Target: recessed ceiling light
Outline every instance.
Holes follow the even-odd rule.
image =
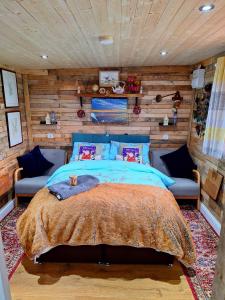
[[[48,59],[48,55],[44,54],[40,56],[42,57],[40,58],[44,59]]]
[[[165,50],[161,50],[160,53],[161,56],[165,56],[169,53]]]
[[[199,10],[202,12],[208,12],[214,9],[215,7],[215,5],[213,4],[206,4],[201,6],[200,5]]]
[[[113,44],[113,37],[110,35],[106,35],[102,36],[99,36],[99,40],[102,45],[109,45]]]

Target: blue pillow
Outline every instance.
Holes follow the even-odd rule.
[[[51,168],[54,164],[48,161],[42,154],[39,148],[39,146],[36,146],[35,148],[28,153],[22,156],[17,157],[19,167],[22,167],[23,169],[22,173],[23,177],[28,178],[40,176],[44,174],[47,170]]]
[[[70,157],[70,162],[75,161],[79,154],[79,151],[80,145],[88,145],[86,146],[96,145],[94,146],[98,145],[102,147],[100,155],[101,155],[103,161],[104,160],[109,160],[110,146],[110,144],[108,143],[97,143],[79,142],[74,142],[73,150],[71,158]]]
[[[130,147],[134,147],[138,145],[142,145],[142,160],[143,164],[150,164],[149,155],[149,149],[150,143],[122,143],[114,141],[111,141],[111,145],[110,149],[109,158],[110,160],[114,160],[116,159],[116,155],[120,154],[119,153],[120,144],[125,144],[128,148]]]

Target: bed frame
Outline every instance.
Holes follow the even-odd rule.
[[[163,252],[158,252],[153,249],[149,248],[138,248],[126,246],[118,246],[100,245],[95,246],[58,246],[43,254],[35,262],[42,263],[46,262],[75,263],[96,263],[108,265],[111,264],[154,264],[171,265],[173,264],[174,256],[168,254]]]
[[[107,265],[112,263],[127,264],[162,264],[171,265],[175,257],[163,252],[159,252],[150,248],[138,248],[126,246],[113,246],[107,245],[85,246],[58,246],[43,254],[36,260],[38,263],[49,262],[77,262],[98,263]],[[100,134],[74,133],[72,135],[72,145],[76,142],[110,143],[110,141],[115,141],[127,143],[149,143],[150,141],[149,136],[141,135],[130,135],[126,134],[122,135]]]

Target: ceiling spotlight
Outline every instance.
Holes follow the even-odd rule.
[[[40,58],[44,59],[48,59],[48,55],[44,54],[40,56],[42,57]]]
[[[169,53],[165,50],[161,50],[160,53],[161,56],[165,56]]]
[[[215,5],[213,4],[206,4],[201,6],[200,5],[199,10],[202,12],[208,12],[214,9],[215,7]]]
[[[110,35],[106,35],[102,36],[99,36],[99,40],[102,45],[109,45],[113,44],[113,37]]]

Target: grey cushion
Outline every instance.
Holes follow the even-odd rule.
[[[162,160],[161,160],[160,156],[170,153],[176,150],[175,148],[163,148],[161,149],[152,149],[151,152],[151,164],[152,166],[160,171],[165,174],[169,176],[170,176],[170,174],[166,166]]]
[[[54,164],[54,166],[45,172],[44,175],[52,175],[55,171],[57,169],[63,165],[64,165],[66,157],[66,151],[61,149],[41,149],[40,148],[41,152],[46,159]]]
[[[200,192],[200,186],[194,181],[190,179],[182,178],[171,178],[175,180],[175,184],[170,186],[168,189],[172,192],[174,196],[198,196]]]
[[[15,193],[18,194],[34,194],[46,185],[49,176],[38,176],[40,177],[26,178],[22,179],[16,182],[15,185]]]

